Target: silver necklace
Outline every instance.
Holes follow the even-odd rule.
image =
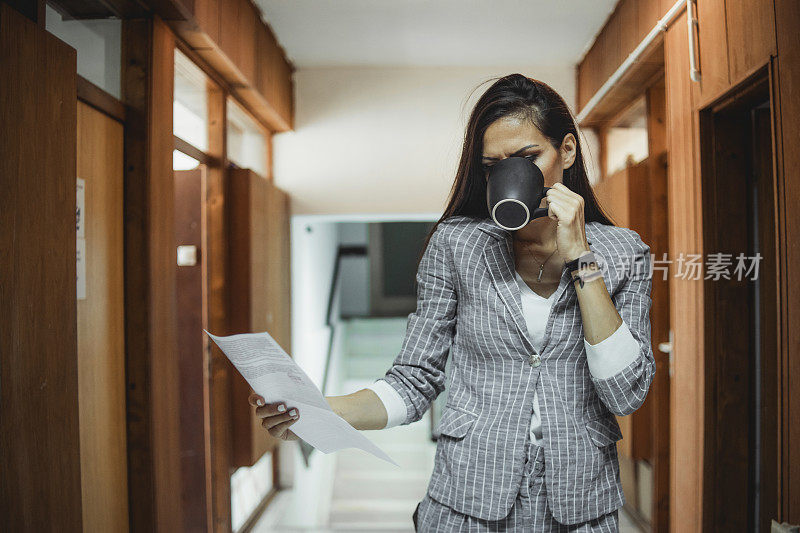
[[[530,254],[533,258],[535,262],[540,264],[539,271],[537,278],[537,282],[541,282],[541,279],[545,265],[558,249],[557,245],[556,243],[556,248],[551,253],[545,261],[544,263],[539,263],[535,256],[531,250],[530,245],[526,245]]]

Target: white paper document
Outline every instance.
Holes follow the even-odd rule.
[[[309,377],[267,332],[218,337],[205,331],[226,355],[256,393],[263,397],[267,403],[283,402],[288,409],[297,408],[300,414],[299,419],[289,427],[297,436],[324,453],[328,453],[350,447],[358,448],[398,466],[386,453],[332,410],[320,391]]]

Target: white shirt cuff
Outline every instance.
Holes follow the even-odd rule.
[[[390,428],[404,423],[407,417],[407,409],[404,401],[397,391],[383,379],[379,379],[374,383],[367,387],[378,395],[384,406],[387,412],[388,418],[386,426],[382,429]]]
[[[628,366],[639,356],[640,348],[638,341],[632,335],[627,324],[623,321],[616,331],[608,337],[595,345],[590,344],[584,337],[588,365],[590,373],[597,379],[605,379],[613,376]]]

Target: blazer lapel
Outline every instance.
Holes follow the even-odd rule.
[[[513,257],[510,248],[510,236],[506,238],[490,239],[483,255],[492,281],[501,299],[510,313],[525,343],[527,351],[535,351],[523,315],[520,292],[515,278]]]
[[[512,242],[513,237],[512,232],[497,225],[490,219],[484,219],[479,222],[478,228],[495,238],[488,239],[484,255],[485,261],[493,284],[510,313],[525,344],[527,350],[536,351],[531,340],[523,314],[520,291],[515,278]],[[564,267],[558,286],[554,295],[553,306],[558,302],[571,282],[571,275]],[[593,249],[592,244],[594,229],[591,224],[586,224],[585,229],[590,249]],[[551,327],[545,333],[543,352],[549,340]],[[548,322],[554,318],[552,312]]]

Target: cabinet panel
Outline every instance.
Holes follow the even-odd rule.
[[[228,207],[229,263],[229,317],[231,334],[268,331],[287,353],[291,353],[290,338],[290,323],[289,223],[287,196],[270,182],[247,169],[230,169],[227,202]],[[246,402],[252,389],[238,373],[233,372],[231,405],[233,430],[233,466],[252,466],[264,453],[273,449],[277,443],[260,425],[260,421]]]
[[[255,38],[256,24],[259,19],[254,8],[248,0],[222,0],[219,5],[220,19],[220,25],[219,46],[235,68],[235,72],[229,72],[228,75],[236,75],[241,83],[252,83],[255,79]]]
[[[636,2],[638,6],[637,19],[638,17],[638,27],[639,41],[643,40],[647,34],[656,24],[661,17],[665,14],[668,9],[662,11],[660,3],[660,0],[640,0]]]
[[[774,3],[770,0],[741,0],[726,2],[728,42],[728,49],[730,61],[730,77],[733,82],[737,82],[749,72],[758,67],[768,63],[770,55],[776,54],[776,43],[774,9]]]
[[[220,36],[220,2],[217,0],[195,0],[194,5],[194,16],[198,25],[206,35],[211,42],[219,42]]]
[[[698,0],[697,5],[697,14],[699,25],[699,35],[696,40],[699,50],[699,67],[702,74],[701,80],[695,89],[699,91],[699,100],[704,102],[711,98],[718,96],[728,88],[730,83],[729,74],[725,3],[718,0]],[[686,22],[684,18],[682,23],[686,28]],[[676,21],[673,26],[680,24]],[[685,75],[688,76],[688,68]],[[687,47],[687,58],[689,52]]]
[[[621,64],[622,60],[620,50],[620,41],[621,25],[619,16],[615,12],[611,17],[603,31],[602,36],[602,64],[598,88],[608,80]]]

